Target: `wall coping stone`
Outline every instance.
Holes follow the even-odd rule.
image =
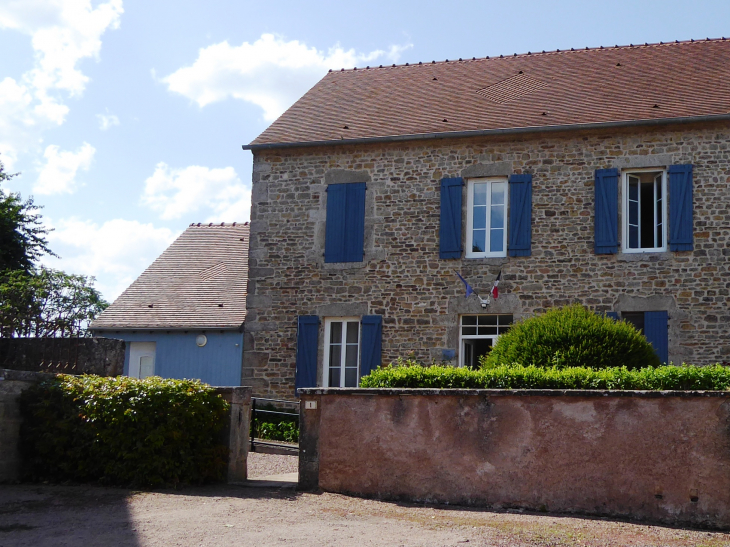
[[[650,390],[626,390],[534,389],[482,389],[438,388],[299,388],[299,396],[336,395],[404,396],[409,395],[457,396],[517,396],[584,397],[629,397],[652,398],[680,397],[684,398],[695,397],[711,397],[730,398],[730,391],[689,390],[685,391],[675,390],[658,391]]]
[[[45,380],[54,378],[58,373],[27,371],[8,369],[0,369],[0,381],[15,381],[38,382]]]

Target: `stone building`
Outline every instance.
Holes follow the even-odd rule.
[[[292,398],[295,386],[349,386],[374,367],[406,356],[471,365],[513,321],[576,301],[596,311],[630,320],[642,329],[664,361],[704,364],[729,360],[730,336],[730,41],[724,39],[549,52],[332,71],[246,148],[254,153],[247,314],[242,383],[262,393]],[[499,297],[484,307],[475,295],[467,298],[458,271],[480,295],[487,296],[500,270]]]

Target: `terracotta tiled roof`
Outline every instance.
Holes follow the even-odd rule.
[[[549,52],[378,68],[372,67],[330,72],[248,146],[322,142],[459,132],[548,127],[725,115],[730,113],[730,40],[723,39]]]
[[[248,273],[249,224],[235,224],[192,224],[115,300],[91,325],[92,329],[143,328],[237,328],[243,324],[246,314],[246,292]]]

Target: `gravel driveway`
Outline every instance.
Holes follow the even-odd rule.
[[[459,507],[414,505],[361,499],[332,494],[297,493],[293,491],[223,485],[189,488],[178,491],[141,492],[92,486],[0,485],[0,547],[104,546],[226,546],[245,547],[277,545],[322,546],[374,545],[393,546],[643,546],[702,546],[709,547],[730,546],[730,534],[653,526],[597,519],[563,517],[546,514],[501,513]],[[252,477],[291,472],[292,457],[255,454],[251,461]]]

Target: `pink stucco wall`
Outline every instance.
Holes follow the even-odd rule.
[[[627,517],[670,523],[730,528],[730,393],[502,391],[494,390],[339,390],[308,389],[303,393],[300,477],[302,486],[379,498],[442,502]],[[317,409],[307,409],[306,401],[316,401]]]

